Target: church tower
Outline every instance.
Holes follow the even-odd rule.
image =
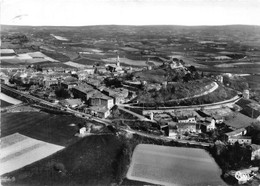
[[[120,67],[120,59],[118,54],[117,59],[117,67]]]

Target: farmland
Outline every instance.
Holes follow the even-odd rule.
[[[12,105],[14,105],[1,99],[0,100],[0,107],[2,108],[7,107]]]
[[[64,148],[61,146],[55,145],[30,138],[20,134],[16,133],[11,135],[1,138],[1,151],[0,160],[1,164],[0,175],[13,171],[32,163],[48,156]]]
[[[1,100],[2,101],[6,102],[12,105],[13,103],[14,105],[22,103],[21,101],[6,95],[0,92],[0,96]],[[5,102],[4,104],[6,104]]]
[[[4,137],[12,134],[17,132],[32,138],[59,145],[63,146],[67,146],[77,140],[77,137],[74,136],[78,129],[77,124],[82,124],[86,122],[85,120],[71,116],[58,115],[50,114],[43,112],[21,112],[17,113],[1,113],[1,136]],[[74,126],[70,126],[72,123],[77,125]]]
[[[165,185],[223,185],[224,183],[220,178],[221,172],[219,168],[212,158],[204,150],[198,149],[170,147],[166,147],[153,145],[146,145],[142,144],[137,146],[135,150],[133,155],[133,159],[127,174],[127,178],[129,179]]]
[[[115,136],[111,135],[100,135],[98,136],[91,136],[84,138],[81,140],[61,151],[47,158],[16,171],[5,175],[9,177],[15,177],[15,182],[3,184],[4,185],[31,185],[35,186],[40,185],[108,185],[114,182],[116,175],[118,157],[123,142]]]

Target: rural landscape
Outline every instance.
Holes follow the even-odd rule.
[[[138,26],[126,25],[66,26],[45,26],[1,25],[1,69],[0,73],[1,85],[0,99],[1,103],[1,142],[0,167],[1,185],[6,186],[37,186],[108,185],[112,186],[145,185],[187,185],[202,186],[237,185],[256,186],[260,185],[260,26],[248,25],[202,26],[155,25]]]

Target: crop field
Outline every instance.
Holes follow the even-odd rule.
[[[11,97],[5,94],[0,92],[0,100],[4,101],[12,105],[14,105],[22,103],[21,101]],[[1,105],[2,107],[2,104]]]
[[[12,105],[14,105],[1,99],[0,100],[0,107],[2,108],[7,107]]]
[[[73,116],[63,115],[58,115],[50,114],[43,112],[20,112],[16,113],[1,113],[1,136],[4,137],[13,134],[17,132],[26,136],[54,144],[63,146],[67,146],[79,138],[74,136],[78,129],[78,124],[82,124],[87,121]],[[75,124],[75,126],[71,126],[71,124]]]
[[[29,186],[50,185],[68,186],[75,185],[91,185],[89,186],[98,185],[109,185],[114,182],[117,170],[117,164],[122,145],[122,141],[114,135],[99,135],[95,136],[90,136],[82,139],[74,144],[55,154],[42,160],[18,170],[5,175],[9,177],[15,177],[15,181],[7,185],[25,185]]]
[[[1,166],[0,171],[0,175],[16,170],[37,161],[46,157],[64,148],[64,147],[48,143],[25,136],[18,133],[16,133],[11,135],[1,138],[1,149],[0,160]]]
[[[166,185],[225,185],[220,177],[221,171],[217,165],[214,160],[205,150],[199,149],[190,148],[170,147],[153,145],[141,144],[136,147],[133,155],[131,164],[127,174],[127,179],[133,180],[147,182],[155,184]]]

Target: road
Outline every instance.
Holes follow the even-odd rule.
[[[144,110],[163,110],[174,109],[178,110],[182,109],[189,110],[199,109],[207,107],[217,107],[217,106],[221,107],[226,105],[227,104],[232,104],[236,102],[242,98],[238,96],[234,96],[234,97],[228,100],[223,101],[209,104],[196,105],[182,106],[165,107],[158,107],[157,109],[154,107],[149,107],[133,106],[129,104],[119,104],[118,106],[122,107],[135,108]]]

